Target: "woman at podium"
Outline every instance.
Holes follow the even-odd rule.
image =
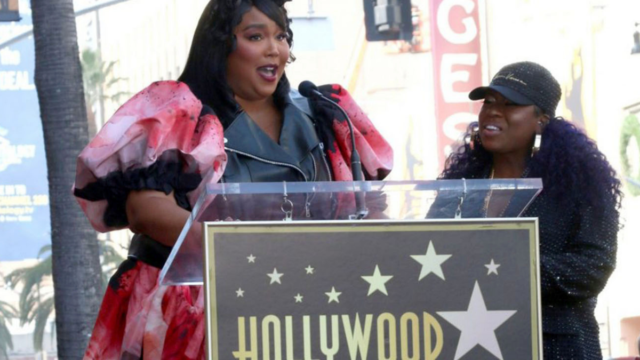
[[[539,218],[543,345],[544,359],[602,359],[598,335],[599,329],[594,314],[598,294],[602,291],[615,266],[616,247],[621,197],[620,183],[613,169],[595,143],[568,121],[555,115],[555,111],[561,97],[561,86],[546,68],[531,62],[520,62],[504,66],[493,78],[490,85],[474,89],[468,96],[473,100],[484,100],[477,122],[471,124],[466,134],[467,141],[448,157],[441,179],[462,179],[542,178],[543,190],[521,216]],[[476,214],[486,217],[502,217],[508,209],[510,200],[493,198],[490,191],[477,204]]]
[[[204,357],[203,288],[196,286],[159,286],[158,281],[159,272],[188,217],[195,198],[193,192],[206,174],[214,173],[211,182],[300,181],[330,181],[351,180],[349,161],[351,149],[347,120],[333,105],[314,98],[308,100],[291,91],[284,69],[294,58],[290,51],[293,37],[283,0],[211,0],[206,7],[197,26],[188,60],[179,81],[163,81],[154,83],[136,95],[120,108],[79,156],[74,193],[95,229],[102,232],[129,227],[135,234],[129,256],[110,281],[85,355],[86,359],[199,359]],[[319,87],[320,92],[342,106],[353,122],[356,146],[362,157],[362,170],[368,179],[382,179],[391,170],[393,156],[390,147],[346,91],[338,85]]]

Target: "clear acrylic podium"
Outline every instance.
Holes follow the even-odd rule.
[[[541,191],[541,179],[506,179],[502,180],[450,180],[407,182],[228,183],[204,185],[191,215],[161,273],[161,285],[204,285],[207,359],[294,359],[443,358],[512,358],[537,360],[542,358],[540,312],[537,220],[519,217]],[[486,218],[489,212],[503,218]]]
[[[203,237],[201,224],[214,221],[303,221],[352,220],[357,212],[355,198],[356,193],[363,197],[368,213],[363,220],[384,219],[391,221],[399,220],[448,219],[475,219],[486,218],[483,208],[489,196],[507,203],[501,217],[508,218],[518,218],[543,188],[541,179],[486,179],[480,180],[385,181],[342,182],[222,183],[204,185],[191,215],[161,273],[160,280],[162,285],[198,285],[203,283]]]

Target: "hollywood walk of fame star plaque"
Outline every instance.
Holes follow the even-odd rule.
[[[537,257],[537,224],[535,219],[432,221],[378,221],[266,223],[248,222],[230,223],[215,222],[206,224],[206,276],[208,347],[212,359],[535,359],[541,358]]]

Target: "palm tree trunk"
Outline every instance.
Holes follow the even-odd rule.
[[[35,78],[42,120],[47,162],[51,213],[53,274],[58,348],[58,356],[62,359],[80,359],[88,341],[100,303],[100,296],[102,292],[100,278],[101,274],[96,236],[70,192],[74,179],[77,155],[88,141],[87,119],[78,49],[75,18],[72,0],[31,0],[32,8],[36,59]]]

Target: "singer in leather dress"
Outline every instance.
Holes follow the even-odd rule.
[[[151,189],[174,194],[177,205],[189,211],[192,205],[190,193],[198,187],[204,173],[211,171],[221,174],[215,178],[225,182],[291,181],[351,181],[350,158],[350,135],[344,116],[331,105],[318,103],[302,97],[295,91],[290,92],[283,111],[284,120],[278,144],[271,139],[242,111],[223,131],[214,114],[206,109],[183,82],[166,81],[154,83],[137,95],[121,108],[80,155],[74,194],[96,230],[105,231],[128,226],[124,208],[127,195],[132,190]],[[159,272],[172,249],[143,234],[136,234],[130,248],[130,255],[110,280],[85,358],[90,359],[119,357],[125,353],[138,357],[144,341],[144,352],[168,358],[194,348],[195,354],[179,358],[201,358],[204,333],[201,327],[204,320],[200,287],[188,286],[162,286],[157,283]],[[367,179],[383,179],[392,167],[393,151],[345,90],[337,85],[319,87],[325,95],[342,105],[353,122],[356,145],[362,156],[362,169]],[[220,219],[282,220],[281,196],[276,196],[268,203],[230,201],[214,208],[227,212],[219,214]],[[335,199],[303,196],[294,199],[294,219],[307,217],[305,203],[309,203],[312,218],[336,216]]]
[[[348,160],[351,156],[350,137],[355,136],[356,146],[362,157],[362,170],[369,179],[383,179],[391,169],[394,155],[388,144],[345,90],[336,85],[321,87],[320,91],[341,105],[353,122],[354,132],[349,131],[345,117],[334,107],[300,98],[291,88],[285,73],[286,64],[294,60],[290,51],[293,39],[283,0],[210,0],[203,12],[195,32],[189,56],[179,81],[162,81],[154,83],[133,97],[116,112],[79,156],[74,191],[80,205],[94,228],[101,232],[127,228],[139,233],[132,244],[131,254],[110,280],[84,359],[203,359],[205,355],[204,291],[201,286],[165,286],[159,283],[159,273],[170,247],[176,240],[199,194],[200,184],[205,175],[208,182],[304,181],[319,180],[347,181],[352,179]],[[236,200],[215,208],[228,211],[217,218],[266,219],[282,220],[283,214],[277,205]],[[294,205],[295,216],[306,216],[319,199],[304,197]],[[268,211],[277,208],[277,215]]]
[[[95,228],[103,231],[127,225],[124,206],[129,190],[152,189],[168,193],[173,192],[179,206],[190,211],[189,193],[198,187],[203,172],[193,172],[199,164],[211,164],[211,170],[221,172],[220,182],[338,181],[350,180],[349,157],[350,142],[344,119],[338,112],[325,105],[311,104],[292,90],[283,113],[284,117],[279,144],[271,139],[242,111],[223,132],[216,128],[213,114],[202,112],[202,106],[184,83],[167,81],[153,84],[122,107],[80,156],[75,194]],[[171,249],[143,234],[136,234],[131,245],[129,257],[110,280],[85,358],[109,358],[124,351],[135,354],[140,348],[135,337],[144,333],[144,352],[151,351],[167,354],[180,354],[203,341],[200,325],[204,320],[199,287],[187,286],[159,286],[157,277]],[[382,179],[390,170],[393,158],[391,149],[343,89],[336,85],[323,88],[327,95],[342,102],[354,122],[358,148],[363,155],[363,171],[369,179]],[[282,196],[275,196],[265,202],[231,200],[215,206],[219,219],[280,220],[284,217],[280,207]],[[294,196],[294,219],[307,217],[307,204],[313,218],[335,216],[335,198]],[[163,124],[180,120],[190,124],[190,118],[200,118],[189,142],[192,153],[170,147],[181,135]],[[207,161],[197,164],[188,162],[202,144],[208,147]],[[118,167],[129,161],[128,169],[107,172],[99,166]],[[132,115],[138,120],[125,132],[119,129],[128,122]],[[148,128],[148,118],[159,124]],[[193,358],[199,358],[203,348],[197,351]],[[137,114],[139,108],[145,108],[145,114]],[[148,153],[152,143],[156,153]],[[87,176],[89,183],[79,187]],[[196,137],[200,143],[194,147]]]
[[[229,183],[266,182],[332,181],[332,176],[328,158],[324,151],[324,145],[319,139],[307,100],[293,90],[284,110],[284,120],[278,144],[267,136],[245,112],[240,113],[224,132],[227,163],[221,182]],[[283,195],[262,195],[256,196],[249,194],[223,198],[219,196],[210,210],[218,214],[208,214],[207,218],[251,220],[257,221],[280,220],[285,216],[281,208],[283,200]],[[293,216],[297,219],[329,219],[335,215],[336,199],[327,194],[292,194],[287,197],[293,204]]]

